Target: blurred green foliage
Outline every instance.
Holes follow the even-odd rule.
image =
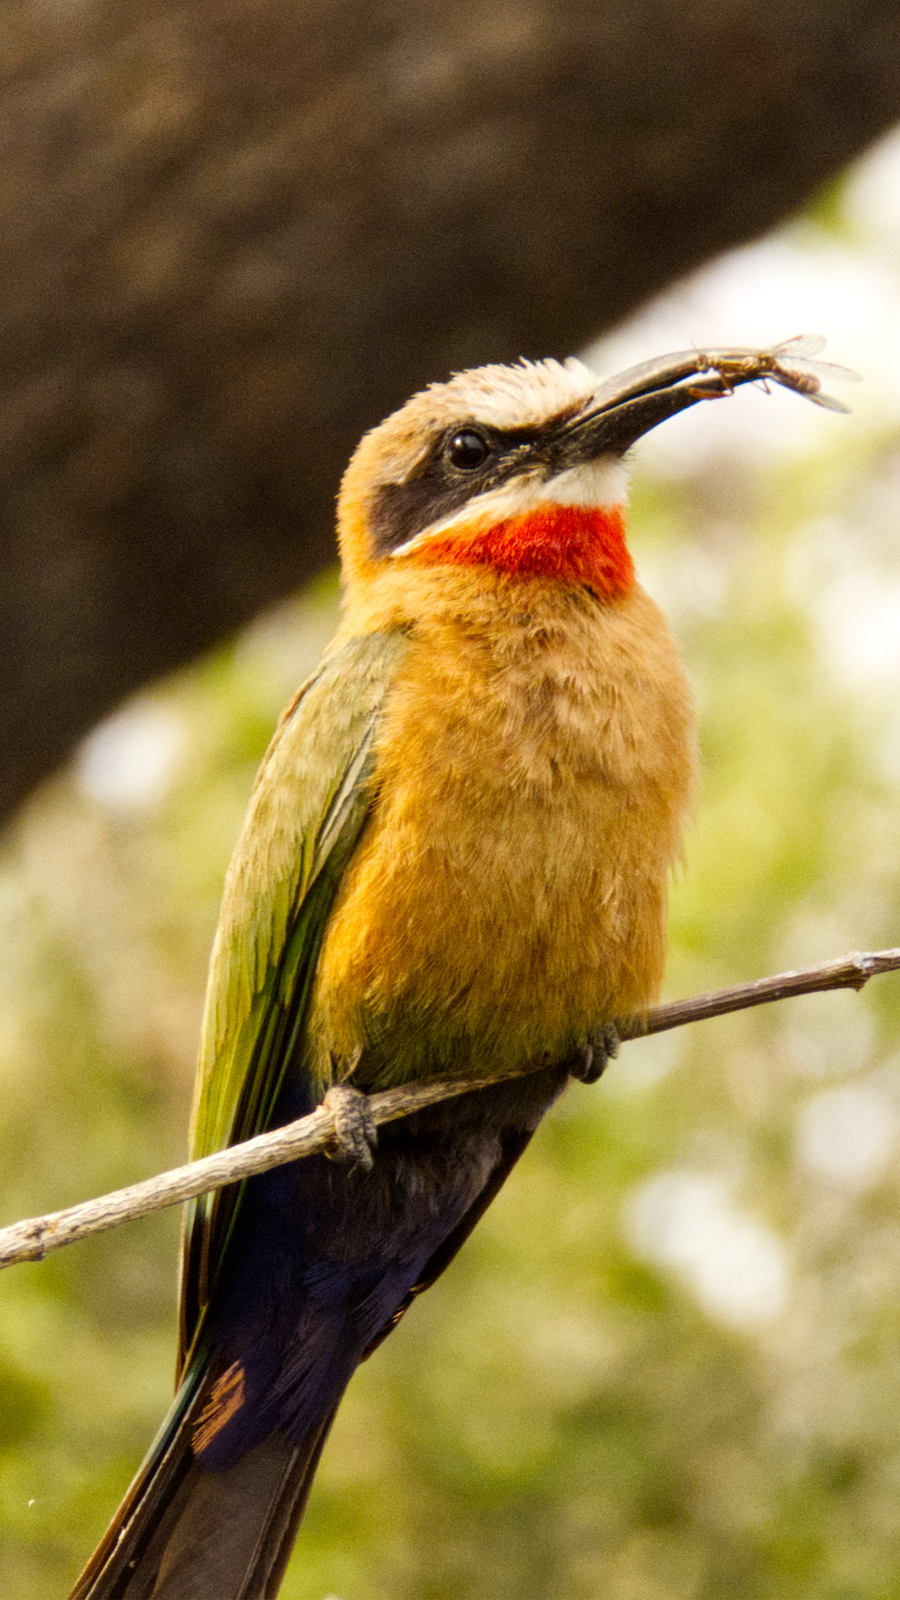
[[[879,1600],[900,1591],[900,981],[882,978],[862,995],[817,996],[627,1046],[597,1089],[572,1089],[456,1263],[354,1380],[334,1430],[284,1592],[288,1600],[548,1600],[752,1600]],[[870,620],[842,602],[849,571],[882,591],[898,581],[900,545],[895,536],[900,447],[824,419],[817,454],[762,464],[716,458],[679,481],[638,480],[633,497],[633,549],[680,632],[701,705],[704,775],[685,873],[674,887],[668,993],[682,994],[899,940],[897,667],[865,668]],[[205,970],[222,877],[256,766],[280,706],[317,658],[334,620],[333,577],[196,669],[142,698],[87,744],[79,762],[35,798],[6,839],[0,864],[0,1159],[4,1221],[67,1204],[181,1160]],[[24,1600],[61,1596],[105,1524],[167,1407],[173,1362],[177,1217],[166,1214],[2,1275],[0,1295],[0,1592]]]

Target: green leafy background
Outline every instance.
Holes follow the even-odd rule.
[[[330,1442],[284,1594],[301,1600],[594,1600],[873,1600],[900,1592],[900,979],[880,978],[863,994],[812,997],[628,1046],[597,1088],[572,1089],[455,1265],[354,1380]],[[849,422],[810,410],[801,445],[775,450],[733,439],[674,468],[648,460],[635,474],[632,548],[679,630],[701,710],[704,779],[683,876],[674,887],[667,994],[686,994],[858,949],[900,943],[900,739],[889,618],[892,594],[900,640],[900,445],[895,424],[871,408]],[[338,585],[333,575],[199,666],[126,707],[21,814],[0,857],[0,1188],[4,1221],[71,1203],[181,1160],[205,970],[223,873],[257,764],[280,706],[316,659],[333,625]],[[4,1274],[0,1282],[0,1592],[18,1600],[62,1596],[106,1522],[168,1404],[174,1355],[176,1214],[166,1214]],[[791,237],[812,258],[853,234],[851,215],[834,196]],[[726,404],[751,412],[798,399],[745,392]]]

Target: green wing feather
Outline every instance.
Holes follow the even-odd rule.
[[[308,680],[284,714],[257,777],[245,825],[228,872],[210,971],[192,1123],[191,1154],[195,1159],[266,1130],[287,1066],[300,1070],[298,1045],[303,1033],[314,974],[330,908],[370,807],[374,741],[383,702],[407,646],[407,634],[400,630],[350,640]],[[240,1198],[241,1184],[193,1201],[186,1220],[182,1278],[182,1365],[194,1344]]]

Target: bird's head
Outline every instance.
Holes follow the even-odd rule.
[[[546,578],[587,585],[602,599],[615,602],[633,583],[633,566],[625,543],[626,451],[648,430],[699,400],[725,395],[741,384],[768,377],[828,405],[807,357],[823,344],[813,335],[770,350],[687,351],[641,364],[614,378],[602,381],[580,361],[522,361],[511,366],[491,365],[458,374],[419,393],[362,440],[346,472],[339,501],[339,527],[345,576],[349,585],[412,567],[482,567],[513,576]]]

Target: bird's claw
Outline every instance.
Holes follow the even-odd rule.
[[[592,1032],[578,1047],[570,1069],[570,1075],[587,1084],[596,1082],[602,1074],[609,1060],[614,1059],[618,1054],[621,1041],[614,1021],[603,1025]]]
[[[377,1144],[377,1131],[367,1097],[357,1090],[345,1084],[332,1085],[325,1095],[323,1105],[331,1114],[333,1122],[333,1132],[325,1153],[328,1158],[343,1164],[357,1165],[367,1172],[372,1170],[374,1163],[373,1152]]]

